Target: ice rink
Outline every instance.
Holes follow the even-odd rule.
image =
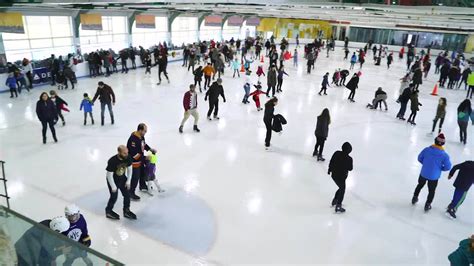
[[[272,264],[447,265],[447,255],[457,248],[459,241],[472,235],[474,226],[474,196],[472,191],[457,213],[458,220],[450,220],[444,210],[451,200],[454,189],[446,173],[442,174],[431,212],[426,214],[423,210],[428,188],[422,191],[418,205],[412,207],[411,199],[421,168],[417,160],[418,153],[425,147],[431,145],[435,136],[429,136],[439,97],[429,95],[439,75],[434,75],[434,63],[427,79],[420,88],[420,108],[415,127],[394,118],[400,106],[396,103],[401,78],[405,72],[405,61],[399,61],[397,53],[391,69],[387,71],[385,58],[380,66],[374,66],[370,50],[363,69],[354,103],[347,102],[349,91],[342,87],[329,87],[327,97],[318,95],[323,75],[330,71],[330,78],[336,68],[349,69],[349,61],[344,61],[341,46],[326,59],[325,51],[320,53],[314,72],[306,75],[306,62],[301,48],[298,68],[290,60],[285,63],[289,77],[285,77],[276,112],[282,114],[289,120],[282,135],[273,134],[271,152],[264,149],[265,127],[262,120],[263,112],[257,112],[254,104],[242,105],[244,77],[233,79],[229,67],[222,79],[228,103],[220,102],[220,121],[205,120],[208,105],[203,94],[199,96],[200,133],[192,133],[192,118],[187,122],[182,136],[177,131],[183,115],[182,98],[194,76],[177,62],[167,65],[171,83],[164,82],[158,86],[157,67],[152,68],[152,75],[145,75],[143,68],[105,78],[80,78],[76,90],[57,91],[69,104],[71,112],[65,114],[67,126],[56,126],[59,143],[53,143],[50,135],[46,146],[41,142],[41,126],[35,114],[35,106],[41,92],[56,88],[42,85],[12,101],[7,93],[0,94],[0,159],[5,160],[12,208],[38,221],[61,215],[65,204],[77,203],[88,222],[93,248],[126,264],[201,265]],[[148,124],[147,143],[158,150],[158,178],[166,192],[152,197],[141,192],[142,201],[132,203],[131,210],[137,214],[138,221],[125,220],[112,221],[105,218],[104,210],[108,197],[105,175],[106,161],[116,153],[117,145],[124,144],[140,122]],[[460,145],[456,109],[465,96],[465,91],[440,89],[439,95],[448,99],[447,115],[443,130],[447,139],[445,147],[454,165],[473,158],[474,126],[468,125],[468,145]],[[345,203],[346,213],[336,215],[330,204],[337,187],[326,173],[330,156],[347,140],[353,145],[354,170],[348,176]],[[95,125],[83,126],[83,113],[78,109],[84,92],[93,96],[100,80],[113,88],[118,99],[114,109],[116,124],[111,126],[106,113],[106,126],[100,127],[100,103],[94,106]],[[324,154],[328,161],[321,163],[311,156],[315,142],[316,118],[324,108],[329,108],[332,120]],[[379,85],[389,94],[389,112],[365,109]],[[122,198],[120,194],[115,209],[122,217]],[[252,81],[256,82],[257,63],[252,63]],[[262,85],[266,90],[266,78],[262,77]]]

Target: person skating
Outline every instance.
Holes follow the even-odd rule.
[[[36,106],[36,113],[38,118],[42,124],[42,132],[43,142],[45,145],[47,138],[46,140],[46,135],[47,127],[49,126],[51,132],[55,143],[57,141],[56,132],[54,126],[57,120],[58,120],[57,109],[53,102],[50,99],[47,93],[43,92],[40,96]]]
[[[349,101],[354,102],[355,92],[358,87],[359,79],[359,74],[357,73],[355,73],[351,79],[346,85],[346,89],[347,88],[351,91],[348,98]]]
[[[209,109],[207,115],[207,119],[211,121],[212,119],[210,114],[214,113],[214,119],[219,119],[218,113],[219,109],[219,97],[220,95],[223,99],[224,104],[226,101],[226,99],[224,94],[224,90],[222,84],[222,79],[218,78],[216,82],[214,82],[206,93],[205,98],[205,102],[209,97]]]
[[[315,147],[313,153],[313,157],[317,156],[317,161],[325,161],[325,160],[323,156],[323,151],[325,142],[328,136],[329,125],[331,122],[329,110],[326,107],[322,112],[317,118],[317,122],[315,131],[316,141]]]
[[[328,86],[329,86],[329,80],[328,82],[329,72],[328,72],[323,76],[323,80],[321,84],[321,89],[318,94],[321,95],[322,92],[324,92],[324,95],[327,95],[326,91]]]
[[[414,192],[412,200],[412,204],[415,205],[418,201],[418,197],[422,188],[428,183],[428,188],[429,192],[427,198],[424,208],[425,212],[429,211],[435,195],[435,191],[442,171],[449,171],[451,168],[451,164],[449,155],[446,152],[443,147],[445,143],[445,136],[441,133],[434,139],[434,144],[422,150],[418,156],[418,162],[422,164],[421,174],[419,175],[418,184]]]
[[[333,73],[331,85],[334,84],[337,86],[338,86],[339,82],[339,81],[341,77],[340,69],[336,69],[334,73]]]
[[[128,69],[129,70],[127,66],[128,53],[125,49],[121,51],[120,51],[119,55],[121,60],[122,72],[120,73],[128,73]]]
[[[344,53],[345,55],[343,59],[343,60],[347,60],[348,58],[348,56],[350,52],[348,48],[346,46],[344,49]]]
[[[260,97],[258,97],[262,94],[266,94],[264,93],[266,92],[262,91],[262,87],[260,81],[259,81],[256,83],[258,84],[253,86],[257,89],[255,91],[249,94],[249,97],[252,96],[252,98],[256,105],[257,111],[261,111],[262,109],[260,105]]]
[[[245,82],[243,86],[244,90],[244,96],[242,102],[242,103],[246,104],[251,103],[248,100],[248,99],[250,95],[251,82],[250,79],[250,72],[249,70],[246,74],[246,78]]]
[[[298,53],[297,49],[294,49],[293,60],[293,65],[294,67],[298,67]]]
[[[91,237],[89,236],[87,223],[78,206],[73,204],[65,207],[65,216],[68,220],[70,224],[69,229],[61,233],[66,236],[72,240],[81,244],[87,247],[91,247]],[[76,248],[73,248],[70,253],[65,253],[65,261],[62,265],[67,266],[72,265],[77,258],[81,258],[85,265],[89,266],[93,265],[91,259],[87,257],[87,252],[84,250]]]
[[[101,104],[101,125],[104,126],[104,121],[105,107],[107,106],[111,120],[111,123],[113,126],[114,122],[114,116],[112,108],[112,105],[115,105],[115,95],[111,87],[101,81],[99,82],[98,83],[98,87],[94,97],[93,97],[92,101],[93,105],[97,99],[98,98]]]
[[[147,132],[147,127],[145,123],[141,123],[137,126],[137,130],[131,134],[127,142],[127,147],[129,154],[133,161],[132,166],[132,173],[130,191],[130,198],[133,200],[140,200],[140,197],[136,195],[136,188],[139,183],[139,191],[146,191],[147,187],[145,178],[144,174],[145,157],[145,151],[149,151],[156,154],[156,150],[152,148],[146,143],[145,139],[145,135]]]
[[[215,70],[211,63],[210,62],[204,67],[203,71],[205,79],[204,88],[205,91],[207,87],[208,88],[209,88],[211,84],[211,78],[215,72]]]
[[[158,157],[156,153],[149,153],[146,158],[145,174],[147,183],[147,193],[153,196],[152,192],[155,188],[159,192],[157,193],[162,193],[166,191],[160,187],[158,180],[156,176],[156,171],[157,159]]]
[[[92,108],[93,104],[91,99],[90,98],[87,93],[84,93],[83,95],[83,99],[81,102],[80,107],[80,111],[83,110],[84,114],[84,125],[88,124],[87,123],[87,116],[89,113],[89,117],[90,115],[92,125],[94,125],[94,120],[92,112]]]
[[[346,79],[349,75],[351,73],[347,70],[345,69],[340,71],[340,80],[338,86],[345,86]]]
[[[265,105],[264,115],[263,120],[266,128],[265,147],[268,150],[271,144],[272,129],[272,125],[274,117],[274,111],[275,107],[278,103],[278,99],[276,97],[272,97]]]
[[[152,60],[150,54],[147,52],[144,59],[145,65],[145,74],[147,74],[147,73],[151,75]]]
[[[263,65],[259,65],[257,69],[256,74],[258,77],[258,81],[260,81],[260,78],[262,75],[265,76],[265,74],[263,69]]]
[[[183,128],[185,123],[189,117],[189,116],[193,116],[194,120],[194,125],[193,129],[194,131],[199,133],[200,131],[198,127],[199,115],[197,111],[198,101],[197,94],[195,91],[195,85],[191,84],[189,87],[189,91],[188,91],[184,94],[183,101],[183,105],[185,112],[184,111],[184,116],[180,125],[179,130],[180,133],[183,133]]]
[[[438,82],[439,82],[441,88],[443,88],[448,77],[450,71],[450,67],[449,60],[446,60],[442,66],[440,70],[440,77]]]
[[[468,75],[467,84],[467,94],[466,98],[472,99],[474,92],[474,72],[472,72]]]
[[[14,73],[9,73],[5,83],[6,86],[8,86],[11,94],[10,98],[16,98],[18,97],[17,86],[17,81],[14,75]]]
[[[131,182],[132,168],[132,158],[129,156],[127,147],[121,144],[117,149],[118,154],[114,155],[108,160],[106,170],[106,176],[107,184],[110,195],[105,211],[107,218],[115,220],[121,219],[119,215],[112,210],[117,200],[119,189],[124,199],[123,204],[123,214],[125,218],[136,220],[137,216],[132,212],[130,210],[130,196],[129,191]]]
[[[316,58],[315,54],[312,50],[311,48],[310,50],[307,54],[306,56],[307,62],[307,74],[309,74],[311,73],[311,69],[314,65],[314,62]]]
[[[67,102],[57,95],[56,91],[52,90],[50,92],[50,98],[52,102],[53,102],[57,109],[57,113],[62,122],[62,125],[65,126],[66,124],[64,117],[62,113],[63,108],[67,106],[68,105]]]
[[[270,97],[270,91],[272,91],[272,97],[276,96],[275,95],[275,88],[277,84],[277,73],[276,66],[272,64],[267,73],[267,87],[268,85],[267,94],[266,92],[267,97]]]
[[[459,169],[459,172],[453,185],[455,188],[453,198],[450,204],[448,205],[447,212],[451,217],[455,219],[457,210],[463,202],[467,195],[468,191],[474,182],[474,161],[469,160],[462,163],[455,165],[451,170],[447,179],[451,179]]]
[[[389,69],[391,64],[392,64],[393,60],[393,53],[390,53],[387,57],[387,69]]]
[[[446,113],[447,101],[447,99],[443,97],[439,99],[439,102],[437,108],[436,115],[433,121],[433,124],[431,134],[433,134],[435,130],[438,121],[439,119],[439,127],[438,134],[441,133],[442,127],[445,117]]]
[[[355,65],[356,64],[358,59],[356,54],[354,51],[353,54],[351,58],[350,65],[350,70],[353,70]]]
[[[388,109],[386,101],[387,99],[387,95],[385,91],[383,91],[382,87],[380,87],[376,90],[375,95],[371,105],[370,102],[366,107],[374,110],[376,110],[380,104],[380,109],[382,109],[382,103],[383,103],[385,107],[385,111],[389,110]]]
[[[419,106],[423,106],[421,105],[423,104],[419,103],[418,95],[418,91],[416,89],[412,91],[410,97],[411,109],[411,113],[407,121],[407,123],[411,123],[412,125],[416,125],[415,120],[417,113],[419,110]]]
[[[462,85],[464,82],[465,86],[465,90],[467,90],[468,86],[468,78],[472,71],[469,66],[466,66],[463,71],[461,77],[461,81],[459,83],[457,88],[459,89]]]
[[[408,102],[412,93],[412,88],[410,84],[410,87],[406,87],[403,91],[401,95],[399,97],[397,101],[400,103],[400,108],[398,113],[397,114],[397,118],[401,120],[405,120],[404,116],[405,114]]]
[[[283,64],[278,70],[277,75],[277,88],[276,86],[277,92],[282,92],[283,76],[284,75],[290,76],[285,72]]]
[[[471,120],[473,125],[474,125],[474,113],[472,110],[471,103],[469,99],[465,99],[458,107],[457,109],[458,117],[458,124],[460,132],[460,142],[466,145],[467,141],[467,129],[469,120]]]
[[[336,151],[331,158],[328,169],[328,175],[330,175],[338,188],[332,201],[332,207],[336,206],[335,207],[335,213],[344,213],[346,210],[342,208],[342,204],[344,197],[346,185],[346,180],[348,176],[349,171],[353,171],[353,160],[350,154],[352,150],[352,146],[349,142],[345,142],[342,146],[342,151]]]
[[[240,71],[239,73],[241,65],[240,62],[239,62],[237,57],[234,57],[236,58],[232,61],[233,77],[234,79],[235,77],[236,72],[238,76],[240,79]]]
[[[166,68],[167,68],[167,61],[166,57],[160,54],[158,58],[158,72],[159,82],[156,84],[159,85],[161,84],[161,74],[163,73],[166,78],[169,84],[170,82]]]
[[[195,69],[193,73],[194,77],[194,86],[199,85],[199,89],[202,94],[202,92],[201,83],[203,74],[203,70],[202,66],[200,66],[196,69]]]
[[[473,264],[474,264],[474,235],[470,236],[472,237],[462,240],[459,244],[459,247],[453,252],[448,256],[449,261],[451,266],[469,266]]]

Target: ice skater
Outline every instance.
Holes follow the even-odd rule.
[[[205,96],[205,100],[206,102],[209,98],[209,109],[207,114],[207,118],[210,122],[212,119],[210,114],[214,113],[213,117],[215,118],[213,119],[219,120],[220,119],[218,115],[219,107],[219,96],[223,97],[223,102],[226,103],[226,99],[224,94],[224,90],[222,84],[222,79],[218,78],[216,82],[214,82],[206,93]]]
[[[355,73],[351,79],[346,85],[346,89],[347,88],[351,91],[348,97],[348,100],[351,102],[355,102],[354,98],[355,96],[355,92],[358,87],[359,79],[359,74],[360,72],[356,73]]]
[[[69,220],[70,225],[69,229],[61,233],[64,235],[76,242],[77,242],[87,247],[91,247],[91,238],[88,233],[87,223],[84,217],[80,212],[79,207],[73,204],[65,207],[65,217]],[[75,248],[70,252],[65,254],[65,261],[62,265],[68,266],[73,264],[76,259],[81,258],[85,265],[89,266],[93,265],[91,259],[87,257],[87,251]]]
[[[468,191],[474,182],[474,161],[469,160],[460,164],[454,165],[449,174],[448,179],[451,179],[459,169],[459,172],[453,185],[455,188],[453,198],[447,209],[447,213],[453,218],[456,219],[456,213],[458,208],[462,204],[466,197]]]
[[[202,92],[201,83],[203,74],[203,70],[202,66],[198,66],[193,72],[194,78],[194,86],[199,85],[199,88],[201,94]]]
[[[317,161],[325,161],[324,157],[323,156],[324,145],[326,140],[328,136],[329,125],[331,122],[329,110],[326,107],[322,112],[317,118],[317,122],[315,132],[316,140],[316,144],[313,153],[313,157],[317,157]]]
[[[423,106],[422,105],[419,101],[418,96],[418,92],[417,90],[413,90],[411,93],[410,97],[411,109],[411,113],[407,121],[407,123],[409,123],[412,125],[416,125],[415,120],[417,113],[419,110],[419,106]]]
[[[285,75],[290,76],[285,72],[283,64],[281,66],[278,71],[277,78],[277,93],[278,93],[282,92],[283,76]]]
[[[189,91],[187,91],[184,95],[182,103],[183,103],[184,111],[184,116],[181,122],[179,129],[179,133],[183,133],[183,129],[184,125],[189,117],[193,115],[194,121],[194,125],[193,130],[198,133],[200,132],[200,129],[198,128],[199,114],[197,110],[198,105],[198,101],[197,94],[195,91],[195,85],[191,84],[189,86]]]
[[[353,70],[356,63],[357,63],[357,59],[358,59],[356,54],[354,51],[350,61],[350,70]]]
[[[449,171],[451,168],[451,164],[449,155],[446,152],[443,147],[445,143],[445,136],[441,132],[434,140],[434,144],[422,150],[418,157],[418,161],[422,164],[422,168],[418,180],[418,184],[414,192],[412,200],[412,204],[415,205],[418,201],[418,197],[420,193],[422,188],[428,183],[428,188],[429,192],[427,198],[424,209],[426,213],[427,212],[432,209],[431,204],[434,198],[437,185],[442,172],[443,171]]]
[[[9,73],[5,83],[6,86],[8,86],[11,94],[10,98],[16,98],[18,97],[17,86],[17,81],[14,75],[14,73]]]
[[[439,102],[437,108],[436,115],[433,121],[433,124],[431,134],[433,134],[435,130],[437,124],[439,119],[439,127],[438,134],[441,133],[443,124],[445,117],[446,113],[447,101],[447,99],[443,97],[439,99]]]
[[[251,103],[248,100],[248,99],[250,95],[251,82],[250,79],[250,72],[247,72],[246,75],[246,80],[243,86],[244,92],[244,96],[242,102],[242,103],[246,104]]]
[[[263,120],[266,128],[265,147],[267,151],[270,147],[271,143],[272,131],[272,124],[275,116],[274,113],[275,106],[278,104],[278,100],[276,97],[273,97],[265,103],[265,108]]]
[[[321,84],[321,89],[318,94],[321,95],[322,92],[324,92],[324,95],[327,95],[326,90],[327,92],[327,87],[330,86],[329,83],[328,79],[329,73],[328,71],[323,77],[323,80]]]
[[[294,67],[298,67],[298,53],[297,49],[294,49],[293,60],[293,65]]]
[[[237,72],[238,77],[240,77],[240,73],[239,70],[241,66],[241,65],[237,57],[234,57],[236,58],[232,61],[233,77],[234,79]]]
[[[399,97],[397,101],[398,102],[400,103],[400,107],[399,112],[398,112],[396,117],[401,120],[405,120],[404,116],[405,114],[408,102],[410,100],[411,90],[412,87],[411,86],[405,88],[402,93]]]
[[[162,193],[166,191],[160,187],[158,180],[156,176],[157,154],[152,152],[150,152],[148,156],[147,154],[146,161],[145,174],[146,178],[147,188],[147,193],[153,196],[152,191],[156,189],[158,193]]]
[[[458,107],[457,109],[458,117],[458,123],[460,134],[460,142],[466,145],[467,141],[467,129],[469,122],[469,120],[471,120],[474,126],[474,113],[472,110],[471,103],[469,99],[465,99]]]
[[[267,94],[266,92],[267,97],[270,97],[270,91],[272,91],[272,97],[276,96],[275,95],[275,88],[277,84],[277,73],[276,66],[274,65],[272,65],[269,69],[267,73],[267,86],[268,84]]]
[[[253,86],[257,89],[255,91],[249,94],[249,97],[252,96],[252,98],[255,103],[258,112],[262,110],[260,103],[260,97],[258,97],[262,94],[266,94],[264,93],[266,92],[262,91],[262,87],[260,81],[259,81],[256,83],[258,84]]]
[[[328,175],[330,175],[338,188],[332,201],[332,207],[336,206],[335,207],[335,213],[344,213],[346,210],[342,208],[342,204],[344,197],[346,185],[346,180],[348,176],[349,171],[353,171],[353,162],[352,157],[348,154],[350,154],[352,150],[352,146],[349,142],[345,142],[342,146],[342,150],[334,153],[330,161],[328,171]]]
[[[92,108],[93,104],[91,99],[90,98],[87,93],[84,93],[83,95],[83,99],[80,105],[80,111],[83,110],[84,114],[84,125],[88,124],[87,123],[87,116],[89,113],[89,117],[90,115],[92,125],[94,125],[94,120],[92,112]]]
[[[52,90],[50,91],[51,101],[55,104],[57,111],[57,113],[59,117],[62,121],[62,125],[65,126],[66,124],[66,122],[62,113],[62,110],[68,105],[67,102],[57,95],[56,91]],[[67,112],[69,112],[68,110]]]
[[[385,91],[383,91],[382,87],[379,87],[375,93],[374,99],[373,100],[371,105],[370,103],[365,107],[375,110],[379,107],[380,104],[380,109],[382,109],[382,103],[383,103],[385,107],[385,111],[389,110],[388,109],[386,101],[387,99],[387,95]]]
[[[112,125],[114,124],[114,116],[112,108],[112,105],[115,105],[115,95],[111,87],[101,81],[99,82],[98,83],[98,87],[94,97],[93,96],[92,103],[94,103],[98,97],[101,104],[101,125],[104,126],[104,120],[105,108],[107,105]]]
[[[47,127],[49,126],[51,132],[55,143],[57,141],[56,132],[54,126],[58,120],[57,109],[53,102],[51,100],[46,92],[42,92],[36,106],[36,114],[42,125],[42,130],[43,144],[46,144],[46,137]]]

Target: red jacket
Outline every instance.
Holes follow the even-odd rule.
[[[184,94],[183,101],[183,106],[186,112],[192,108],[192,93],[189,91],[188,91]],[[196,103],[196,107],[195,105],[196,109],[198,104],[197,99],[197,94],[195,93],[194,95]]]
[[[263,69],[261,66],[259,66],[256,73],[259,77],[260,76],[263,74],[265,76]]]

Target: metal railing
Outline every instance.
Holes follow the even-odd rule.
[[[10,209],[10,205],[9,201],[10,197],[8,195],[7,185],[7,181],[5,171],[5,161],[0,161],[1,168],[2,174],[0,181],[3,181],[4,187],[4,194],[0,194],[0,197],[6,198],[7,208]]]

